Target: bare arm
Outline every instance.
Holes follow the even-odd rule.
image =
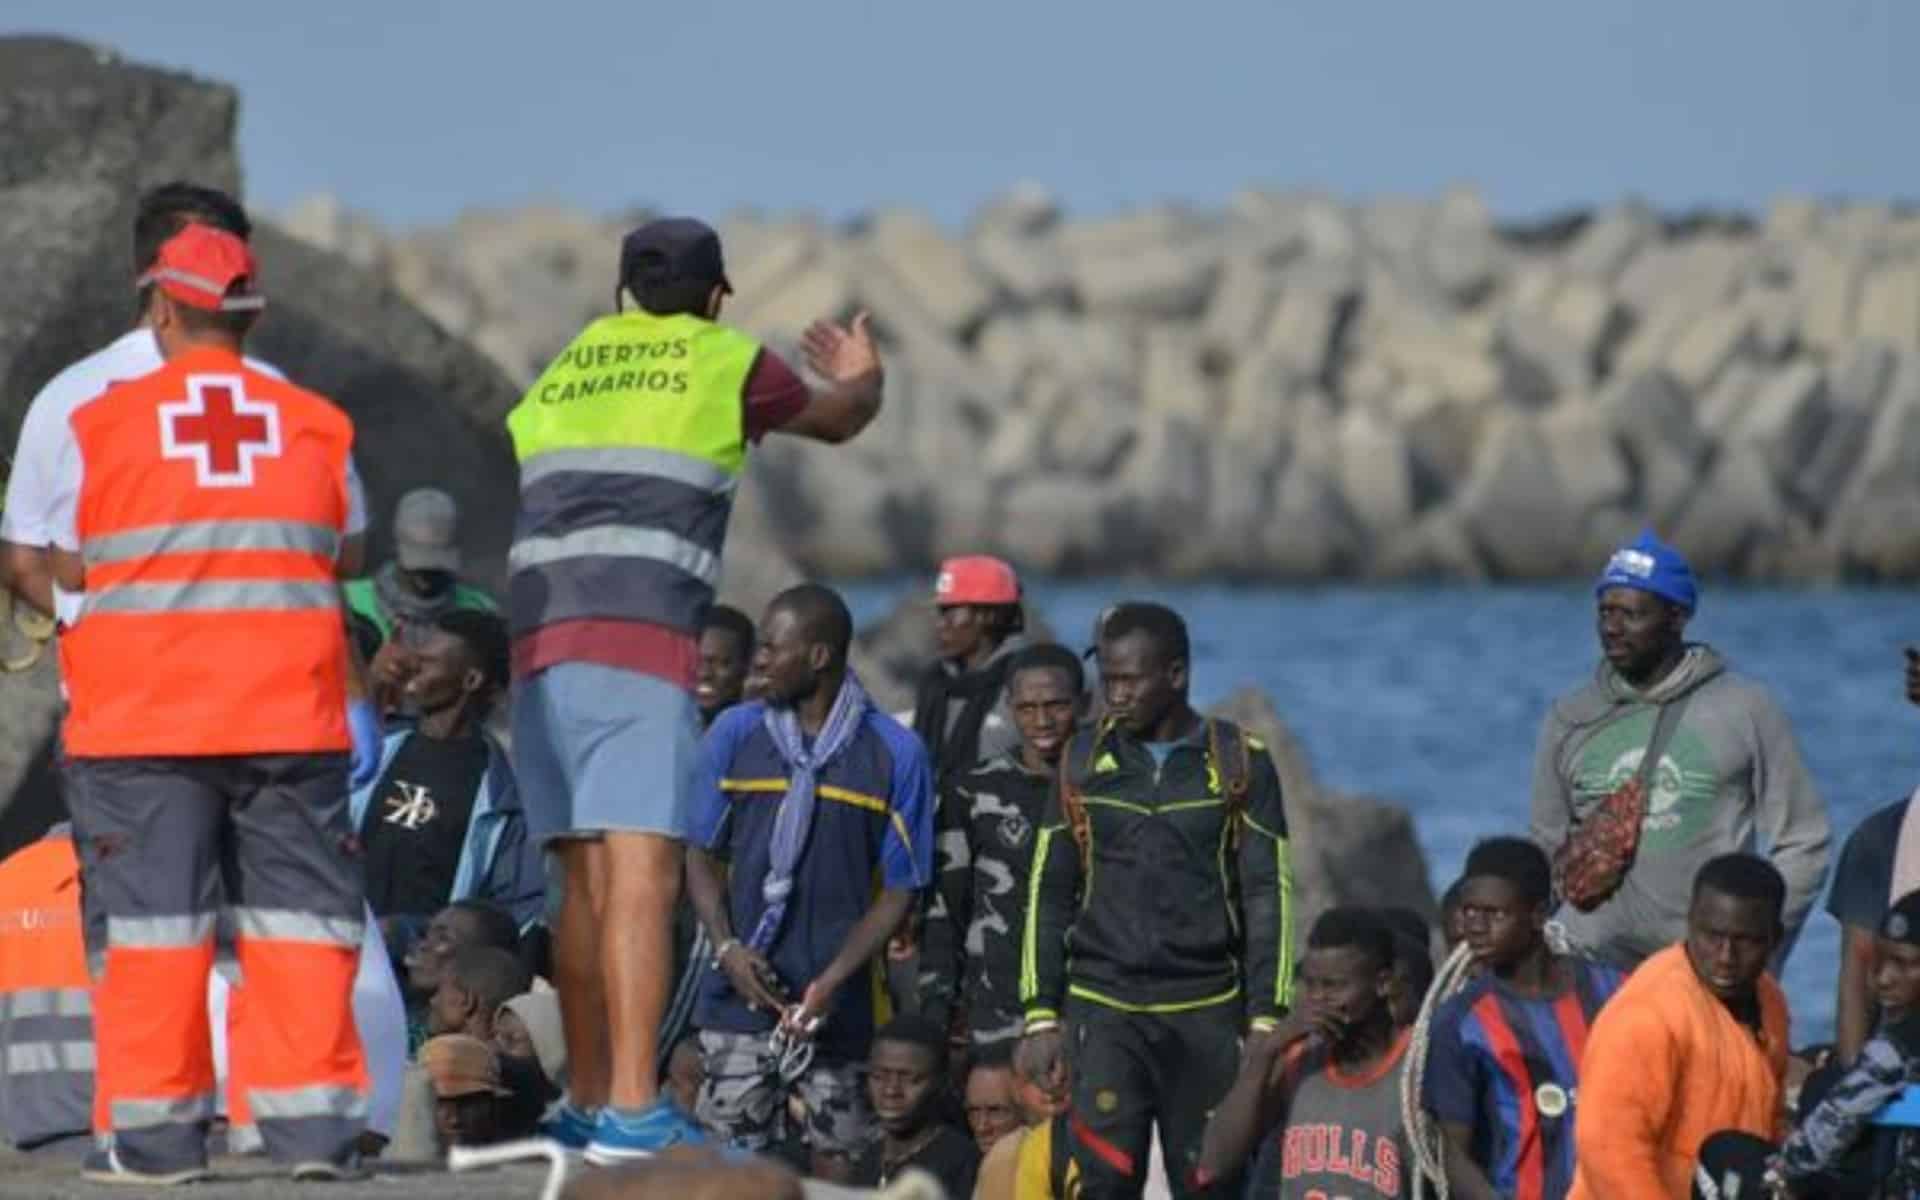
[[[885,888],[849,933],[835,957],[816,979],[806,987],[802,1002],[810,1016],[822,1016],[830,1009],[832,998],[846,981],[872,960],[911,909],[917,893],[909,889]]]
[[[1443,1122],[1445,1168],[1452,1195],[1469,1200],[1502,1200],[1478,1165],[1472,1160],[1470,1152],[1472,1133],[1470,1126],[1452,1122]]]
[[[1288,1093],[1286,1047],[1276,1038],[1263,1038],[1243,1060],[1242,1067],[1230,1091],[1215,1110],[1205,1129],[1196,1171],[1202,1181],[1212,1181],[1231,1175],[1249,1160],[1260,1139],[1284,1121],[1290,1097]]]
[[[861,311],[847,329],[825,321],[817,322],[803,334],[803,352],[810,368],[829,382],[825,390],[812,392],[804,408],[777,430],[781,433],[834,444],[850,441],[877,417],[882,404],[884,371],[869,329],[870,315]]]
[[[1870,1033],[1874,1007],[1871,997],[1875,939],[1871,932],[1851,925],[1843,925],[1841,961],[1836,1002],[1836,1052],[1839,1063],[1850,1065],[1856,1060]]]
[[[69,592],[78,593],[85,591],[85,571],[84,560],[78,552],[54,546],[40,552],[48,568],[47,579]],[[46,592],[47,608],[43,611],[53,612],[50,586]]]
[[[48,548],[5,542],[4,556],[0,558],[0,572],[4,572],[6,586],[16,595],[43,614],[54,615],[54,603],[52,590],[54,579]]]
[[[734,936],[725,904],[726,889],[723,864],[705,849],[689,845],[686,852],[685,876],[688,896],[697,917],[713,945],[718,947]]]
[[[364,533],[345,535],[336,558],[336,577],[343,580],[357,578],[364,574],[366,537]]]

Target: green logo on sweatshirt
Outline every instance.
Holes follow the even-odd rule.
[[[1651,793],[1642,827],[1640,848],[1651,853],[1692,845],[1711,821],[1718,788],[1714,763],[1706,743],[1683,722],[1671,738],[1651,778]],[[1601,729],[1580,749],[1575,784],[1583,810],[1635,777],[1651,736],[1654,713],[1646,710]]]

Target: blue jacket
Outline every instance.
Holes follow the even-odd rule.
[[[447,903],[469,899],[486,899],[512,914],[523,930],[540,920],[544,906],[546,878],[540,850],[530,836],[515,777],[504,751],[493,737],[483,733],[489,757],[469,818],[469,824]],[[414,730],[408,728],[387,734],[373,781],[352,793],[350,811],[354,829],[360,829],[375,789]],[[410,943],[422,930],[407,928],[402,942]],[[388,948],[395,956],[404,952],[405,944]]]

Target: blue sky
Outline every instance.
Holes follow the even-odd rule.
[[[45,0],[8,0],[0,21],[9,31],[62,32],[237,84],[243,97],[242,142],[251,202],[273,208],[322,189],[395,224],[443,221],[464,208],[551,199],[606,212],[641,203],[714,217],[741,206],[843,217],[875,205],[909,203],[955,224],[999,187],[1024,178],[1050,184],[1077,214],[1101,214],[1170,198],[1215,206],[1246,182],[1317,187],[1357,198],[1477,183],[1501,214],[1525,215],[1637,194],[1664,206],[1761,205],[1779,193],[1919,200],[1920,4],[1909,0],[1512,0],[1163,3],[991,0],[945,5],[817,0],[808,3],[414,2],[194,6]]]

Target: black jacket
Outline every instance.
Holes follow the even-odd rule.
[[[1053,775],[1028,771],[1016,749],[978,764],[944,788],[937,819],[935,850],[937,889],[924,933],[921,982],[924,1011],[937,1020],[945,1019],[947,1007],[957,1000],[965,1007],[974,1044],[1005,1040],[1019,1035],[1023,1014],[1019,992],[1022,940],[1034,848],[1055,781]]]
[[[1078,732],[1066,750],[1066,768],[1078,782],[1090,826],[1091,869],[1083,873],[1080,853],[1067,821],[1058,786],[1053,789],[1035,850],[1022,949],[1021,999],[1028,1018],[1058,1012],[1066,996],[1123,1009],[1189,1008],[1238,998],[1249,1019],[1278,1017],[1292,1002],[1293,936],[1289,848],[1279,778],[1263,743],[1248,735],[1248,783],[1243,810],[1230,822],[1221,769],[1209,754],[1206,722],[1199,722],[1159,766],[1148,748],[1109,724]],[[1236,755],[1237,727],[1221,721],[1221,755]]]

